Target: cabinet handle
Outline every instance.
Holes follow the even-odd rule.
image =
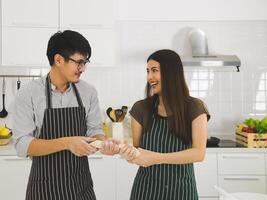
[[[7,157],[3,158],[3,160],[8,161],[32,161],[28,158],[24,158],[12,157]]]
[[[77,28],[98,28],[105,27],[101,24],[69,24],[69,26]]]
[[[44,25],[36,22],[24,21],[14,21],[13,20],[12,25],[17,26],[24,26],[39,27],[47,27]]]
[[[260,157],[258,156],[223,156],[223,159],[257,159]]]
[[[3,160],[8,161],[31,161],[31,159],[27,158],[18,158],[14,157],[16,158],[12,157],[6,157],[4,158],[3,159]],[[103,159],[103,156],[93,155],[95,156],[88,156],[88,159]]]
[[[240,180],[244,181],[244,180],[248,181],[252,181],[261,180],[258,178],[252,178],[244,177],[246,178],[236,177],[237,178],[231,177],[233,178],[224,178],[224,180]]]
[[[100,156],[95,155],[93,156],[88,156],[88,159],[103,159],[103,156],[98,155]]]

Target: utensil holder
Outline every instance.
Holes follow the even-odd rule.
[[[123,129],[124,131],[123,124],[122,122],[113,122],[111,125],[112,133],[112,137],[116,139],[122,139],[124,138]]]

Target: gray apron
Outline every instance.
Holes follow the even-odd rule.
[[[34,156],[32,159],[32,163],[26,195],[26,200],[95,200],[96,198],[93,189],[93,184],[89,167],[87,156],[78,157],[67,150],[66,150],[44,156]],[[86,126],[85,109],[78,91],[74,83],[70,84],[73,88],[78,101],[79,107],[52,108],[51,93],[51,86],[49,74],[46,79],[46,95],[47,107],[44,113],[43,125],[42,126],[39,138],[48,140],[62,137],[81,136],[86,136]]]

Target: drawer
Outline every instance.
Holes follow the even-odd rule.
[[[219,176],[219,186],[228,192],[249,192],[262,193],[266,193],[266,181],[265,176]]]
[[[264,154],[258,153],[239,153],[235,154],[231,153],[227,154],[223,153],[218,155],[218,171],[219,175],[225,175],[229,174],[230,175],[248,175],[246,174],[255,175],[265,175],[265,161]]]

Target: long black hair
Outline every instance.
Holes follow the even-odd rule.
[[[185,80],[183,66],[179,55],[175,52],[171,50],[167,49],[163,49],[155,52],[148,57],[147,61],[152,60],[156,61],[160,64],[161,82],[161,92],[163,103],[167,113],[168,121],[169,126],[173,133],[183,140],[185,143],[191,142],[192,138],[191,132],[189,133],[186,127],[189,125],[186,119],[188,117],[186,111],[186,102],[189,97],[189,90]],[[153,95],[151,86],[147,82],[146,89],[147,103],[154,104],[150,102],[155,102],[155,99],[158,98],[157,95]]]

